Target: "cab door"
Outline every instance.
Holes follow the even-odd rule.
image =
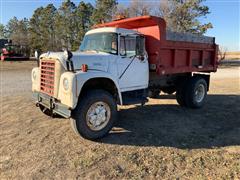
[[[138,35],[129,35],[125,36],[120,36],[119,41],[119,57],[117,61],[118,71],[118,79],[120,88],[122,92],[127,91],[137,90],[140,89],[144,89],[148,87],[149,75],[149,71],[147,57],[144,45],[144,40],[143,36],[142,38]],[[139,47],[144,51],[141,56],[137,49],[139,49]]]

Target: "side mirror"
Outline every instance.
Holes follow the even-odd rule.
[[[69,60],[71,59],[73,55],[71,51],[67,50],[64,50],[64,55],[68,61]]]
[[[36,49],[34,55],[34,56],[37,61],[37,64],[39,68],[39,56],[40,56],[38,51]]]
[[[73,55],[71,51],[67,50],[64,50],[64,55],[67,60],[66,62],[67,70],[70,71],[70,69],[73,73],[74,72],[74,68],[73,61],[71,59]]]
[[[36,49],[34,55],[37,60],[39,58],[39,54],[37,50]]]

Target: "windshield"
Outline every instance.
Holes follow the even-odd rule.
[[[115,33],[96,33],[94,34],[90,34],[85,36],[82,43],[80,47],[80,51],[84,52],[89,51],[97,51],[104,52],[112,54],[117,54],[117,34]]]

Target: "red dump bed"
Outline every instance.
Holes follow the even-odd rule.
[[[195,42],[193,41],[190,42],[186,40],[177,37],[177,38],[170,34],[167,41],[166,22],[162,18],[151,16],[142,16],[140,17],[131,18],[119,20],[108,23],[98,25],[97,27],[116,27],[121,28],[132,29],[137,31],[145,35],[146,39],[146,49],[148,53],[149,59],[150,69],[160,75],[169,74],[189,72],[215,72],[217,69],[218,60],[217,59],[218,45],[215,44],[214,37],[212,42],[206,41]],[[174,36],[180,36],[180,34]]]

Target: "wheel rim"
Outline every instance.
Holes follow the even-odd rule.
[[[202,102],[205,96],[205,88],[203,84],[199,84],[197,88],[195,90],[195,94],[194,92],[195,97],[195,101],[198,103]]]
[[[90,129],[94,131],[98,131],[103,129],[104,128],[105,128],[109,121],[111,116],[111,111],[109,105],[101,101],[99,102],[97,102],[91,105],[87,112],[86,117],[87,124]]]

